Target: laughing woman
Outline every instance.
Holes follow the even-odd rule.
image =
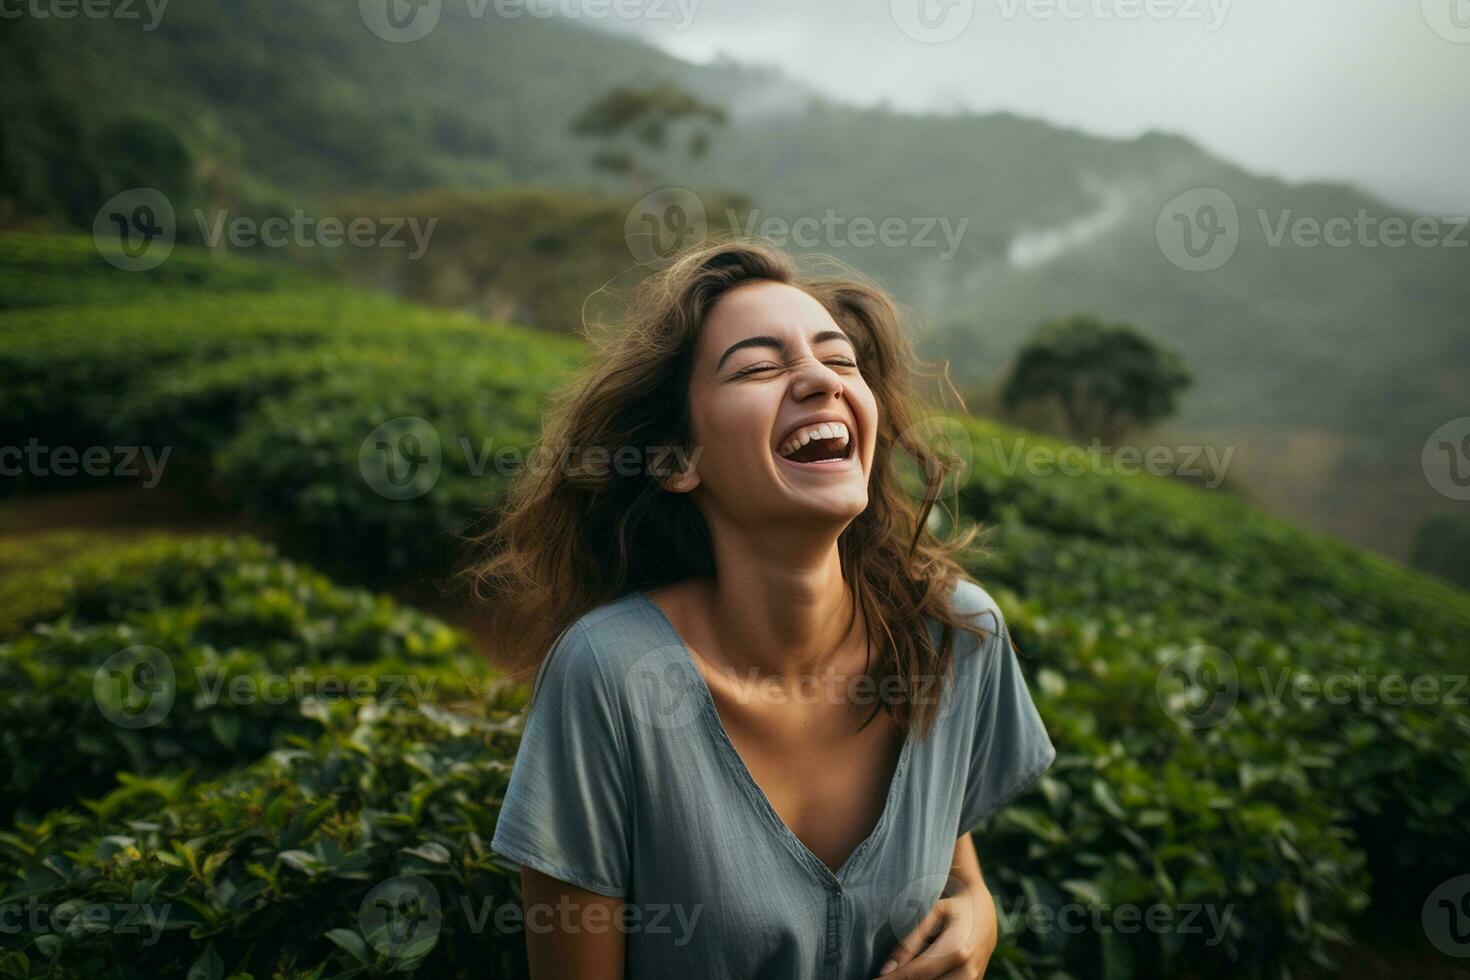
[[[942,463],[910,437],[917,366],[890,299],[854,277],[805,277],[784,253],[757,242],[704,245],[643,284],[628,327],[599,341],[588,368],[547,413],[540,464],[521,470],[472,572],[488,605],[502,662],[535,680],[522,741],[493,833],[493,850],[520,868],[532,980],[816,978],[906,980],[981,977],[997,940],[997,916],[968,830],[1039,777],[1056,755],[1030,697],[998,607],[982,587],[963,578],[954,555],[970,538],[938,542],[925,527],[934,495],[916,504],[900,488],[893,461],[906,453],[923,473],[942,473]]]

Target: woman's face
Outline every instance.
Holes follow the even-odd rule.
[[[868,507],[868,480],[875,452],[879,408],[862,375],[854,346],[820,302],[798,287],[761,280],[740,286],[722,295],[707,316],[697,340],[689,392],[695,448],[694,478],[680,489],[693,490],[701,508],[710,507],[737,524],[764,527],[787,522],[810,528],[814,520],[844,526]]]

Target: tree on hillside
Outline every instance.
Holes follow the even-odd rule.
[[[1193,380],[1178,354],[1127,324],[1108,324],[1093,316],[1079,315],[1042,324],[1022,349],[1002,391],[1002,402],[1011,411],[1026,403],[1051,399],[1062,409],[1070,435],[1077,441],[1096,438],[1111,446],[1131,427],[1153,424],[1176,413],[1178,396]]]
[[[654,179],[647,166],[640,166],[640,156],[645,158],[666,153],[672,129],[691,128],[685,147],[689,159],[701,158],[708,149],[711,128],[726,124],[727,118],[724,108],[703,102],[691,93],[672,85],[660,85],[650,88],[620,87],[612,90],[589,105],[572,120],[571,131],[576,135],[601,141],[602,145],[593,158],[593,167],[606,173],[629,176],[640,187]]]

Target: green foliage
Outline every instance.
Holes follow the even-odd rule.
[[[1079,441],[1095,437],[1112,446],[1131,426],[1146,426],[1167,418],[1176,411],[1178,396],[1193,380],[1176,353],[1125,324],[1105,324],[1093,317],[1077,316],[1041,325],[1031,340],[1023,347],[1001,393],[1008,410],[1032,401],[1053,398],[1060,403],[1071,436]]]
[[[311,286],[311,280],[299,273],[258,262],[239,261],[193,249],[177,249],[164,264],[143,275],[122,270],[107,263],[90,237],[43,234],[0,234],[0,311],[61,305],[116,304],[164,294],[176,299],[186,298],[193,289],[201,296],[221,292],[262,292]]]
[[[1463,704],[1354,697],[1345,703],[1300,696],[1296,679],[1457,676],[1470,623],[1470,599],[1418,573],[1264,517],[1236,499],[1153,478],[1025,472],[1026,450],[1062,451],[1062,445],[997,426],[970,422],[950,443],[973,463],[955,497],[961,515],[993,526],[971,571],[1000,598],[1060,758],[1037,788],[980,827],[980,852],[1000,905],[1207,905],[1228,916],[1221,942],[1177,929],[1119,933],[1009,928],[996,965],[1019,976],[1173,975],[1273,977],[1325,969],[1353,917],[1385,882],[1412,883],[1470,860],[1470,722]],[[515,970],[521,936],[473,934],[457,901],[512,900],[513,884],[486,851],[515,738],[511,692],[495,692],[495,708],[463,718],[424,704],[361,705],[322,695],[281,705],[208,703],[217,679],[350,672],[376,684],[386,671],[439,679],[431,697],[459,698],[463,640],[428,619],[362,593],[344,591],[248,542],[128,542],[91,550],[74,536],[0,548],[0,707],[27,722],[5,728],[6,795],[30,809],[0,841],[9,868],[0,901],[169,904],[183,919],[150,947],[131,934],[74,926],[43,937],[0,936],[0,971],[125,976],[245,973],[294,977],[385,973],[357,910],[376,883],[401,873],[428,876],[446,908],[444,931],[416,968],[425,977]],[[492,499],[510,470],[494,453],[532,444],[545,395],[578,359],[570,342],[338,289],[241,290],[129,296],[118,302],[0,313],[0,405],[8,438],[164,441],[200,461],[206,477],[305,552],[399,582],[444,559],[459,527]],[[102,715],[129,697],[97,694],[98,667],[119,650],[140,645],[159,649],[183,674],[169,715],[150,729],[127,730]],[[412,463],[430,429],[439,443],[439,474],[420,488]],[[1234,678],[1227,709],[1214,718],[1194,704],[1220,678]],[[395,500],[378,479],[391,470],[423,494]],[[36,816],[46,805],[101,795],[96,803]]]
[[[454,978],[525,975],[521,932],[503,927],[505,909],[519,909],[518,880],[488,849],[515,742],[510,706],[493,699],[471,717],[427,707],[339,704],[313,713],[314,738],[299,737],[248,767],[202,785],[130,776],[86,813],[61,810],[0,835],[0,865],[9,871],[0,887],[0,906],[40,910],[42,929],[0,932],[0,965],[10,976],[66,978],[243,977],[307,978],[400,975]],[[392,943],[373,902],[407,878],[427,883],[439,905],[439,920],[405,945]]]
[[[1023,931],[1015,962],[1063,967],[1080,977],[1109,956],[1144,975],[1209,972],[1222,954],[1234,964],[1225,975],[1271,975],[1296,960],[1322,965],[1353,914],[1366,904],[1366,868],[1388,885],[1440,880],[1443,868],[1470,861],[1470,712],[1456,687],[1470,606],[1465,596],[1364,552],[1293,530],[1226,495],[1207,494],[1151,477],[1039,475],[1009,469],[1016,447],[1062,452],[1062,444],[975,422],[963,447],[972,467],[957,499],[962,512],[993,526],[986,543],[992,559],[973,565],[978,579],[996,590],[1060,755],[1038,790],[982,827],[980,849],[996,863],[1002,901],[1059,902],[1094,893],[1102,903],[1201,902],[1233,907],[1233,924],[1221,949],[1202,948],[1199,936],[1142,934],[1129,937]],[[1391,676],[1434,678],[1438,695],[1420,701],[1382,681]],[[1216,690],[1225,684],[1214,714],[1190,707]]]
[[[0,648],[0,714],[27,720],[0,735],[4,775],[0,798],[38,810],[108,791],[119,769],[145,775],[171,771],[217,771],[251,760],[311,725],[302,712],[332,699],[417,701],[463,696],[476,664],[463,638],[442,624],[366,592],[340,589],[318,574],[276,558],[269,548],[248,540],[162,540],[84,553],[38,575],[22,573],[6,588],[43,592],[49,598]],[[136,674],[140,662],[148,674],[146,685]]]
[[[391,283],[395,291],[416,301],[475,312],[481,316],[569,334],[581,331],[586,320],[596,321],[604,311],[604,300],[633,286],[649,271],[636,262],[627,237],[626,220],[637,202],[630,198],[531,188],[485,192],[437,191],[396,197],[360,196],[341,200],[333,206],[344,213],[391,214],[418,221],[420,228],[433,228],[425,255],[414,259],[411,249],[361,249],[341,257],[349,278],[368,285]],[[706,209],[742,209],[744,203],[730,194],[705,193]]]
[[[298,534],[298,549],[359,568],[365,578],[389,579],[409,571],[431,577],[445,569],[455,543],[452,533],[485,512],[536,437],[543,397],[576,362],[580,347],[572,341],[403,304],[390,298],[332,287],[174,293],[166,287],[132,302],[13,310],[0,317],[0,445],[141,446],[171,451],[166,474],[196,492],[224,494],[272,526]],[[442,447],[442,474],[411,499],[387,497],[372,482],[373,467],[408,465],[406,461],[364,455],[363,444],[382,424],[405,417],[425,420]],[[64,484],[56,477],[23,476],[8,485],[9,492],[31,492]],[[21,252],[29,245],[8,240],[5,246]]]
[[[571,131],[579,136],[601,140],[606,144],[593,158],[594,168],[620,174],[637,171],[636,162],[630,151],[618,151],[616,147],[636,144],[647,156],[665,152],[671,129],[690,130],[686,148],[689,158],[699,158],[707,152],[712,128],[726,124],[729,116],[722,107],[703,101],[691,93],[674,85],[665,84],[647,88],[627,86],[615,88],[585,107],[571,122]]]

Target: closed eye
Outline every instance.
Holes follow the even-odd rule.
[[[764,371],[775,370],[780,366],[769,363],[763,363],[744,368],[734,373],[733,377],[737,378]]]
[[[763,362],[742,369],[734,373],[731,377],[736,379],[766,371],[779,370],[780,365],[768,362]],[[857,367],[856,363],[847,356],[837,356],[825,359],[824,363],[835,366],[853,368]]]

